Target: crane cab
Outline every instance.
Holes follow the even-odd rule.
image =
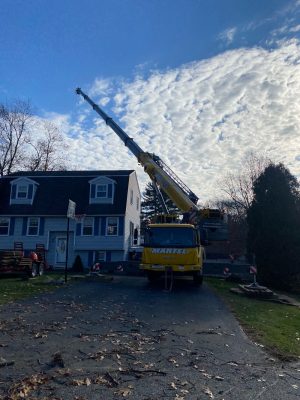
[[[172,269],[173,273],[184,275],[194,275],[194,281],[197,276],[202,281],[202,273],[204,254],[204,249],[201,245],[199,231],[194,225],[188,224],[162,223],[164,224],[149,224],[145,232],[142,260],[140,268],[146,272],[150,280],[155,277],[159,277],[164,271]]]

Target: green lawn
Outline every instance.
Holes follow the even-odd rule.
[[[64,280],[64,276],[60,274],[52,274],[50,275],[46,275],[25,280],[20,277],[0,277],[0,304],[3,304],[28,297],[45,292],[52,291],[61,286],[60,284],[55,285],[55,282]]]
[[[273,354],[282,359],[287,359],[300,358],[300,308],[292,306],[274,303],[269,301],[265,301],[252,299],[229,292],[230,287],[236,287],[237,285],[220,279],[212,278],[206,278],[206,282],[223,298],[237,318],[245,331],[255,341],[263,345]]]

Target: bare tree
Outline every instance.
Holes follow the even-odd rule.
[[[29,102],[17,100],[11,105],[0,104],[0,176],[7,175],[15,171],[27,169],[34,171],[35,170],[62,170],[67,168],[66,151],[67,147],[58,129],[52,122],[38,119],[34,116]]]
[[[227,210],[229,212],[234,215],[239,219],[244,218],[251,204],[253,197],[253,183],[271,162],[268,158],[251,153],[245,158],[243,170],[238,174],[228,173],[220,184],[220,186],[227,197],[223,200],[223,204]]]
[[[29,155],[26,164],[28,169],[32,171],[41,170],[39,171],[58,170],[62,170],[66,169],[67,165],[66,154],[67,146],[64,141],[63,137],[56,126],[52,122],[48,121],[42,121],[41,126],[42,136],[34,141],[32,137],[28,142],[32,150]]]
[[[246,254],[247,242],[247,236],[248,228],[246,218],[247,212],[252,202],[253,196],[253,183],[271,162],[268,158],[250,153],[245,159],[243,165],[243,169],[237,174],[230,173],[225,176],[219,184],[225,196],[222,200],[216,201],[215,205],[220,209],[224,210],[228,216],[229,248],[231,255],[240,256]]]
[[[32,114],[30,105],[28,102],[16,101],[10,106],[0,104],[0,175],[2,176],[8,174],[21,167],[23,158],[23,151],[28,140],[29,134],[28,127],[29,129],[29,122],[32,118]]]

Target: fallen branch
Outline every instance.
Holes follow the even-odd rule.
[[[104,376],[113,386],[117,387],[119,385],[118,381],[115,380],[109,372],[106,372]]]
[[[10,366],[15,364],[15,362],[13,361],[3,361],[5,362],[0,362],[0,368]]]
[[[127,370],[119,371],[123,374],[133,373],[134,374],[145,374],[150,373],[165,376],[167,375],[167,373],[163,371],[151,369],[144,370],[128,369]]]

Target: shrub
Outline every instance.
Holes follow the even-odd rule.
[[[84,270],[83,264],[81,259],[80,255],[77,255],[74,262],[72,266],[72,270],[73,272],[82,273]]]

